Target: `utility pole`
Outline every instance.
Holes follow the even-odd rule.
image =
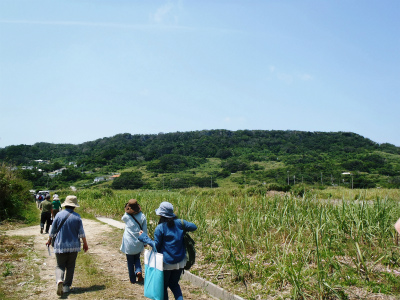
[[[321,185],[323,185],[323,184],[322,171],[321,174]]]
[[[290,185],[289,180],[289,171],[287,171],[288,177],[288,185]]]
[[[293,176],[294,180],[294,186],[296,184],[295,175]]]

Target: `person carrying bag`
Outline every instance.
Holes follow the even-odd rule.
[[[186,248],[184,242],[184,232],[191,232],[196,230],[198,227],[194,224],[185,220],[179,220],[173,211],[173,205],[168,202],[162,202],[159,207],[155,212],[160,218],[159,222],[154,233],[154,241],[149,238],[147,234],[140,232],[139,240],[152,246],[153,250],[163,255],[164,300],[168,300],[168,294],[167,289],[170,288],[176,300],[183,300],[182,292],[179,283],[180,278],[187,261],[186,252]],[[145,282],[145,292],[146,290],[146,280],[148,276],[146,271]]]
[[[65,222],[72,213],[71,211],[67,216],[68,217],[64,218],[56,230],[53,235],[53,237],[50,237],[51,241],[50,243],[52,247],[54,247],[54,243],[58,233]]]

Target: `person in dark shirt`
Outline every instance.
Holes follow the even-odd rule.
[[[39,206],[40,210],[42,211],[41,214],[40,231],[41,235],[43,233],[45,222],[46,224],[46,231],[45,233],[49,234],[49,229],[51,224],[52,210],[52,204],[50,201],[50,194],[48,194],[45,196],[45,200],[40,203]]]

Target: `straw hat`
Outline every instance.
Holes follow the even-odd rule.
[[[67,196],[64,202],[61,206],[63,207],[67,206],[74,207],[79,207],[77,199],[77,197],[73,195],[68,195],[70,196]]]

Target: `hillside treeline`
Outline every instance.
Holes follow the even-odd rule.
[[[135,167],[142,167],[153,175],[179,173],[195,170],[209,159],[216,158],[219,162],[218,168],[209,171],[209,175],[215,178],[229,178],[231,174],[240,172],[241,175],[231,179],[240,185],[253,179],[254,183],[268,183],[293,184],[297,181],[302,183],[339,184],[349,179],[341,178],[343,172],[350,172],[352,176],[352,184],[356,187],[375,187],[376,185],[388,187],[400,187],[400,148],[390,144],[379,144],[357,134],[348,132],[320,132],[241,130],[236,131],[220,130],[205,130],[188,132],[162,133],[150,135],[134,135],[126,133],[83,143],[78,145],[64,144],[37,143],[33,145],[17,145],[0,148],[0,160],[19,166],[31,164],[33,160],[41,159],[48,160],[55,164],[54,168],[73,162],[82,170],[100,169],[110,172]]]

